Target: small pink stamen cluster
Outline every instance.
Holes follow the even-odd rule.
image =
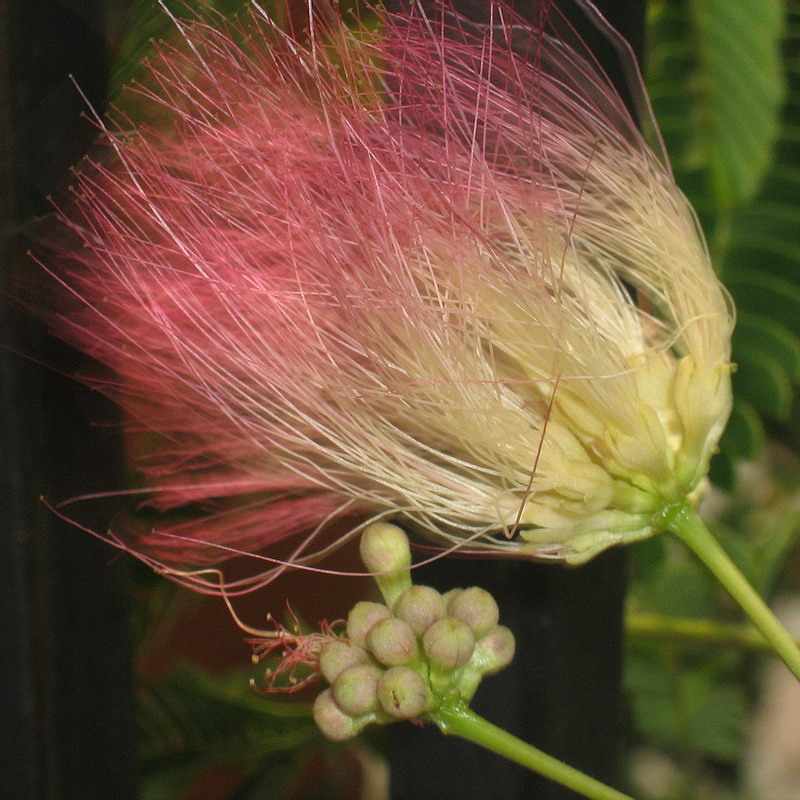
[[[264,674],[266,684],[263,692],[278,692],[295,693],[319,681],[319,663],[321,650],[329,643],[342,640],[333,630],[338,626],[322,620],[319,632],[304,633],[297,619],[291,611],[294,621],[290,629],[277,622],[274,623],[274,630],[249,641],[253,646],[253,663],[267,661],[274,665],[267,668]]]

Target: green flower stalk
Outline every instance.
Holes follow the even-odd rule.
[[[313,715],[322,733],[331,740],[342,741],[355,737],[369,725],[405,721],[436,724],[444,733],[463,737],[596,800],[626,800],[630,798],[522,742],[470,711],[469,704],[483,678],[499,671],[510,663],[514,654],[514,637],[510,630],[498,624],[499,610],[490,594],[479,588],[456,589],[443,596],[431,587],[412,585],[410,550],[406,534],[396,526],[377,522],[363,533],[360,554],[369,570],[378,562],[385,571],[375,577],[385,603],[359,602],[349,612],[343,636],[328,627],[322,634],[301,635],[281,630],[258,643],[257,651],[263,658],[282,648],[285,656],[278,666],[268,672],[268,685],[274,688],[279,674],[294,672],[300,662],[311,669],[300,684],[290,682],[290,691],[321,677],[329,686],[318,694],[313,705]]]

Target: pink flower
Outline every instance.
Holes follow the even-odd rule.
[[[108,135],[116,163],[81,173],[71,220],[86,242],[64,282],[81,307],[52,319],[58,332],[113,369],[118,381],[101,387],[127,410],[132,426],[150,432],[149,451],[140,466],[154,488],[150,504],[165,511],[199,503],[210,513],[200,520],[154,530],[132,547],[167,566],[198,565],[302,535],[290,560],[309,562],[372,520],[391,515],[443,543],[583,561],[607,546],[651,535],[654,513],[698,490],[728,414],[731,314],[690,211],[665,165],[649,150],[610,83],[579,47],[566,44],[555,9],[534,29],[494,2],[489,26],[474,25],[441,6],[433,14],[380,15],[379,32],[353,32],[337,21],[303,39],[282,34],[255,9],[238,26],[191,24],[181,30],[187,47],[160,50],[143,93],[153,105],[158,124]],[[305,537],[343,519],[335,538]]]

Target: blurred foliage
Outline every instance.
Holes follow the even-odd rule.
[[[765,597],[799,590],[790,563],[798,551],[800,468],[796,453],[800,446],[797,388],[800,383],[800,235],[800,4],[793,0],[651,0],[645,72],[652,101],[677,180],[693,204],[708,240],[711,256],[737,307],[738,323],[734,338],[734,412],[712,467],[713,482],[734,494],[714,493],[708,509],[721,542],[739,567]],[[668,632],[670,620],[741,621],[741,615],[699,566],[671,541],[654,540],[633,548],[635,574],[628,613],[664,619],[663,636],[632,637],[625,670],[634,746],[657,753],[671,772],[670,789],[636,786],[646,796],[685,800],[701,796],[742,798],[740,770],[748,721],[756,696],[752,653],[740,650],[675,639]]]
[[[216,15],[233,16],[246,6],[245,0],[163,0],[160,4],[149,0],[131,0],[127,8],[125,31],[118,45],[111,76],[111,87],[112,97],[117,97],[121,89],[140,77],[142,66],[151,51],[153,42],[176,42],[180,39],[178,26],[181,22],[199,18],[212,21]],[[266,6],[270,9],[278,4],[270,1]]]
[[[240,774],[240,787],[234,796],[242,799],[252,797],[261,800],[280,797],[283,784],[295,773],[300,761],[320,739],[307,704],[297,704],[265,699],[250,687],[247,674],[233,672],[222,677],[210,675],[198,669],[183,665],[157,681],[142,681],[139,687],[137,717],[144,788],[142,800],[182,797],[203,773],[223,767],[230,773]],[[272,793],[251,794],[246,789],[266,769],[271,775]]]
[[[630,636],[626,664],[626,688],[631,714],[631,742],[634,755],[644,748],[659,755],[672,771],[676,787],[671,794],[636,786],[642,799],[691,800],[703,796],[750,799],[741,786],[740,766],[746,759],[748,724],[758,698],[757,659],[762,657],[761,639],[741,625],[742,613],[698,563],[674,541],[661,538],[633,547],[634,573],[628,607]],[[794,568],[800,540],[800,458],[788,448],[770,444],[760,459],[739,467],[736,494],[713,490],[704,509],[723,545],[742,572],[766,598],[780,593],[799,593],[800,577]],[[726,636],[731,631],[743,634],[738,646]],[[706,635],[686,637],[685,628],[695,628]]]
[[[798,575],[786,574],[790,557],[798,552],[800,466],[792,451],[800,450],[800,190],[800,2],[796,0],[650,0],[645,73],[654,108],[677,179],[697,211],[716,268],[729,289],[739,314],[734,340],[735,408],[711,472],[715,483],[737,495],[717,495],[712,514],[727,550],[759,590],[769,596],[779,587],[797,592]],[[139,724],[144,774],[143,800],[180,800],[208,773],[227,769],[228,800],[354,796],[352,784],[335,776],[337,764],[348,762],[352,774],[358,758],[321,741],[313,728],[306,705],[285,705],[255,694],[241,672],[215,678],[195,668],[183,667],[140,686]],[[715,797],[741,797],[735,765],[742,759],[743,737],[754,696],[751,653],[669,640],[634,638],[629,645],[626,672],[633,746],[651,748],[665,757],[677,777],[673,787],[652,797],[698,798],[711,781]],[[699,566],[672,543],[658,539],[633,547],[634,578],[630,598],[630,614],[649,613],[672,619],[740,621],[740,613]],[[127,32],[119,44],[113,93],[134,78],[153,38],[173,38],[176,23],[150,0],[134,0],[128,8]],[[246,0],[168,0],[164,5],[176,18],[235,13]],[[756,467],[736,466],[759,457]],[[770,441],[783,442],[778,457]]]

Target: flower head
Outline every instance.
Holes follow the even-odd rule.
[[[514,657],[515,638],[509,629],[498,624],[499,608],[490,594],[477,587],[453,590],[443,597],[432,587],[412,585],[410,571],[411,558],[408,539],[400,528],[378,522],[365,530],[360,553],[368,569],[372,567],[372,556],[382,557],[389,538],[405,566],[398,571],[408,588],[398,598],[393,585],[377,580],[385,604],[360,602],[349,611],[345,635],[334,632],[334,626],[323,624],[320,632],[303,634],[297,624],[291,632],[279,625],[253,640],[256,662],[279,654],[265,674],[267,692],[294,692],[322,678],[330,685],[314,699],[314,717],[320,729],[329,739],[342,740],[353,737],[369,724],[406,720],[420,720],[443,703],[469,703],[483,678],[504,669]],[[299,679],[295,674],[299,665],[306,667],[306,673]],[[288,676],[288,681],[275,682],[279,676]]]
[[[444,6],[397,15],[381,12],[378,33],[351,32],[337,22],[304,38],[281,33],[255,10],[234,28],[196,23],[182,29],[188,48],[162,51],[150,67],[148,98],[166,113],[169,123],[108,136],[118,163],[80,175],[73,221],[87,245],[65,283],[83,308],[54,319],[60,332],[116,371],[118,382],[104,387],[153,438],[143,467],[154,487],[152,503],[162,511],[200,503],[211,513],[198,523],[154,531],[135,546],[167,564],[198,563],[227,555],[227,547],[250,552],[342,517],[353,525],[391,514],[442,542],[581,562],[608,546],[649,536],[658,510],[697,491],[730,409],[730,308],[712,269],[693,215],[663,162],[647,147],[617,93],[589,57],[560,34],[556,11],[543,1],[540,26],[521,22],[505,5],[493,1],[488,25],[471,23]],[[295,561],[315,558],[307,539],[292,553]]]

